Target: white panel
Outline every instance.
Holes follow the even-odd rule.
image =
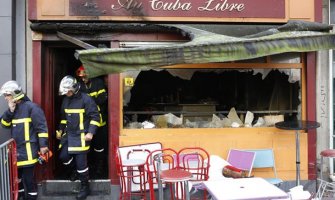
[[[12,15],[12,1],[15,1],[13,0],[1,0],[0,3],[1,1],[0,5],[1,3],[0,10],[0,17],[4,17],[5,16],[7,17]]]
[[[11,54],[12,50],[12,44],[11,46],[12,36],[12,32],[11,23],[12,25],[11,18],[9,17],[0,17],[0,28],[1,26],[0,35],[0,54]]]

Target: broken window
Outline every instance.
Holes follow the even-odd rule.
[[[130,128],[207,128],[236,127],[273,126],[275,122],[281,121],[285,119],[289,119],[300,118],[301,113],[300,108],[300,69],[216,69],[166,69],[162,70],[153,70],[125,73],[123,76],[125,80],[133,79],[133,85],[128,85],[125,81],[124,90],[124,128]]]

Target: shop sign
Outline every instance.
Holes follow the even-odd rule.
[[[145,21],[145,17],[170,17],[195,18],[199,17],[222,18],[285,18],[285,0],[69,0],[70,4],[69,8],[71,16],[97,16],[140,17]]]

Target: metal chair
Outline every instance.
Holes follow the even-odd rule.
[[[138,196],[142,199],[146,200],[146,178],[144,169],[145,161],[145,160],[138,159],[134,159],[122,160],[121,155],[118,149],[117,148],[115,156],[115,159],[117,174],[119,176],[120,182],[120,187],[121,187],[119,197],[120,200],[131,200],[133,196]],[[139,189],[134,189],[132,186],[137,184],[138,188]]]
[[[193,176],[191,180],[190,181],[192,184],[193,189],[194,187],[194,193],[200,190],[204,191],[203,194],[203,198],[200,199],[207,199],[207,193],[206,189],[203,184],[203,181],[207,181],[209,177],[210,159],[209,153],[204,149],[200,147],[187,147],[182,149],[178,152],[177,159],[178,157],[179,168],[187,171],[191,172]],[[193,196],[192,194],[191,199],[198,199],[200,198]]]
[[[248,151],[255,152],[255,159],[253,164],[253,168],[255,169],[266,168],[271,168],[273,172],[274,176],[274,177],[269,178],[265,178],[267,181],[275,185],[278,185],[283,182],[283,180],[277,177],[277,173],[276,169],[275,160],[273,149],[252,149],[250,150],[246,150]]]
[[[317,192],[315,195],[315,198],[321,200],[327,196],[330,200],[330,198],[334,199],[335,197],[335,184],[334,182],[330,182],[320,179],[318,179],[319,184]]]
[[[320,160],[320,162],[321,166],[320,164],[321,171],[320,175],[320,179],[324,180],[323,175],[323,166],[324,158],[330,158],[328,159],[333,160],[335,157],[335,149],[327,149],[320,152],[321,159]]]
[[[324,158],[328,158],[332,160],[335,158],[335,149],[327,149],[322,151],[321,151],[320,155],[321,157],[320,164],[321,162],[320,169],[321,167],[320,174],[320,179],[318,179],[319,185],[316,195],[317,198],[322,199],[325,195],[330,196],[334,198],[335,196],[335,183],[333,182],[329,182],[328,180],[324,180],[323,173],[323,166]]]
[[[148,156],[146,162],[145,169],[148,175],[148,179],[150,191],[150,200],[156,200],[155,191],[158,187],[159,200],[163,200],[163,190],[167,185],[170,190],[170,194],[169,199],[172,200],[186,199],[186,194],[184,193],[185,189],[185,182],[187,180],[184,173],[178,173],[182,171],[178,167],[177,152],[170,148],[163,148],[163,149],[152,151]],[[172,175],[172,177],[168,176]]]
[[[247,172],[247,176],[250,177],[251,175],[252,170],[255,158],[255,154],[257,153],[253,152],[244,150],[233,149],[230,149],[228,154],[227,161],[233,166]]]

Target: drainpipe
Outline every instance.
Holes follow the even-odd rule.
[[[334,134],[334,111],[335,107],[334,102],[334,85],[333,81],[334,77],[333,64],[333,50],[329,50],[329,75],[330,73],[329,80],[329,85],[332,89],[330,93],[333,95],[330,95],[330,106],[331,110],[329,118],[330,121],[329,122],[329,145],[330,148],[335,149],[334,142],[333,143],[335,135]],[[334,162],[330,161],[329,164],[329,175],[331,180],[334,181],[335,181],[334,170]]]

